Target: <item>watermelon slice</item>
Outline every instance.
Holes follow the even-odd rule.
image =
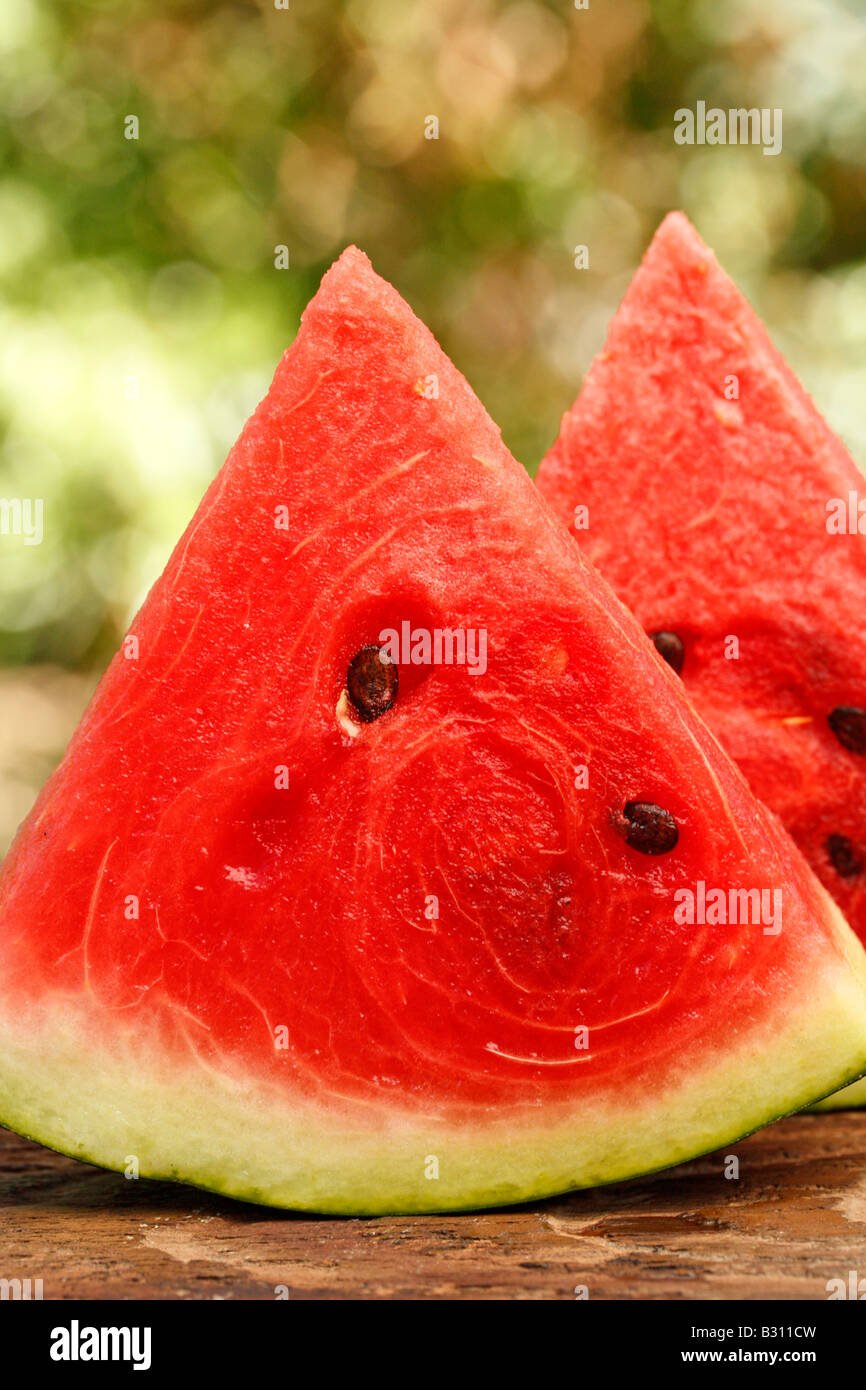
[[[681,688],[605,583],[584,562],[432,336],[354,248],[327,275],[294,344],[133,625],[70,746],[9,853],[0,887],[0,1119],[27,1135],[107,1167],[178,1179],[261,1202],[334,1212],[410,1211],[509,1202],[651,1170],[713,1147],[820,1096],[866,1071],[866,960],[831,900],[688,706]],[[739,892],[764,894],[768,912],[719,925],[705,901]]]
[[[860,936],[866,942],[866,499],[866,482],[773,346],[759,320],[685,217],[677,212],[664,220],[613,322],[606,342],[537,477],[540,490],[564,520],[578,524],[582,551],[598,565],[683,680],[700,713],[741,767],[757,795],[775,811]],[[866,1086],[844,1099],[866,1101]]]

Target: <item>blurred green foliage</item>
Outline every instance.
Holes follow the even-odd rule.
[[[46,538],[39,547],[0,537],[0,664],[51,662],[83,670],[103,664],[268,381],[324,268],[350,240],[359,243],[432,328],[500,424],[511,448],[533,471],[573,396],[658,220],[673,206],[683,207],[748,293],[831,421],[861,460],[866,456],[863,375],[866,364],[866,21],[860,0],[593,0],[581,11],[569,0],[304,0],[221,3],[217,0],[17,0],[0,11],[0,496],[44,497]],[[700,99],[716,105],[782,107],[785,150],[775,159],[754,148],[681,148],[673,142],[673,112]],[[291,269],[274,268],[274,247],[289,246]],[[577,244],[589,246],[589,270],[574,269]],[[424,139],[429,115],[439,118],[439,140]],[[139,118],[139,139],[124,138],[130,115]]]

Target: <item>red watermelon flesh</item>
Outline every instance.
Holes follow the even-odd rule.
[[[822,1095],[866,1070],[865,958],[825,892],[693,712],[637,625],[552,516],[467,385],[396,293],[351,249],[327,275],[274,379],[134,623],[67,752],[16,839],[0,880],[0,1120],[24,1133],[107,1167],[181,1179],[258,1201],[338,1212],[436,1209],[504,1202],[627,1176],[699,1153]],[[782,893],[784,922],[683,923],[675,895],[700,888]],[[378,650],[406,625],[421,658],[424,633],[444,639],[486,634],[486,660],[381,663]]]
[[[866,941],[866,500],[865,480],[774,347],[758,318],[685,217],[675,212],[663,222],[615,318],[606,342],[537,477],[539,488],[573,533],[648,633],[675,634],[683,681],[698,710],[741,767],[756,794],[777,813],[862,940]]]

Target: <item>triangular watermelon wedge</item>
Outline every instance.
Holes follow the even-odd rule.
[[[860,937],[866,942],[866,481],[769,340],[761,322],[685,217],[675,212],[662,223],[610,328],[609,336],[537,477],[539,488],[563,519],[577,525],[576,538],[680,674],[700,713],[742,769],[756,794],[777,813]],[[866,1084],[845,1095],[844,1104],[866,1102]]]
[[[573,546],[431,335],[353,249],[328,274],[275,378],[133,625],[68,750],[10,851],[0,887],[0,1119],[56,1148],[115,1169],[181,1179],[255,1201],[335,1212],[409,1211],[509,1202],[651,1170],[711,1148],[828,1092],[866,1070],[866,960],[829,898],[697,718],[631,616]],[[724,926],[685,920],[682,895],[712,892],[764,893],[766,916]]]

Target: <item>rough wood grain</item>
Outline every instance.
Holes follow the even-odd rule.
[[[274,1299],[276,1286],[287,1285],[292,1299],[573,1299],[576,1285],[586,1285],[592,1299],[827,1299],[826,1281],[856,1269],[866,1276],[866,1113],[794,1117],[717,1154],[642,1181],[489,1213],[357,1220],[313,1218],[256,1208],[169,1184],[134,1181],[71,1161],[0,1130],[0,1277],[42,1277],[45,1299]],[[739,1180],[724,1178],[726,1152],[739,1156]]]

